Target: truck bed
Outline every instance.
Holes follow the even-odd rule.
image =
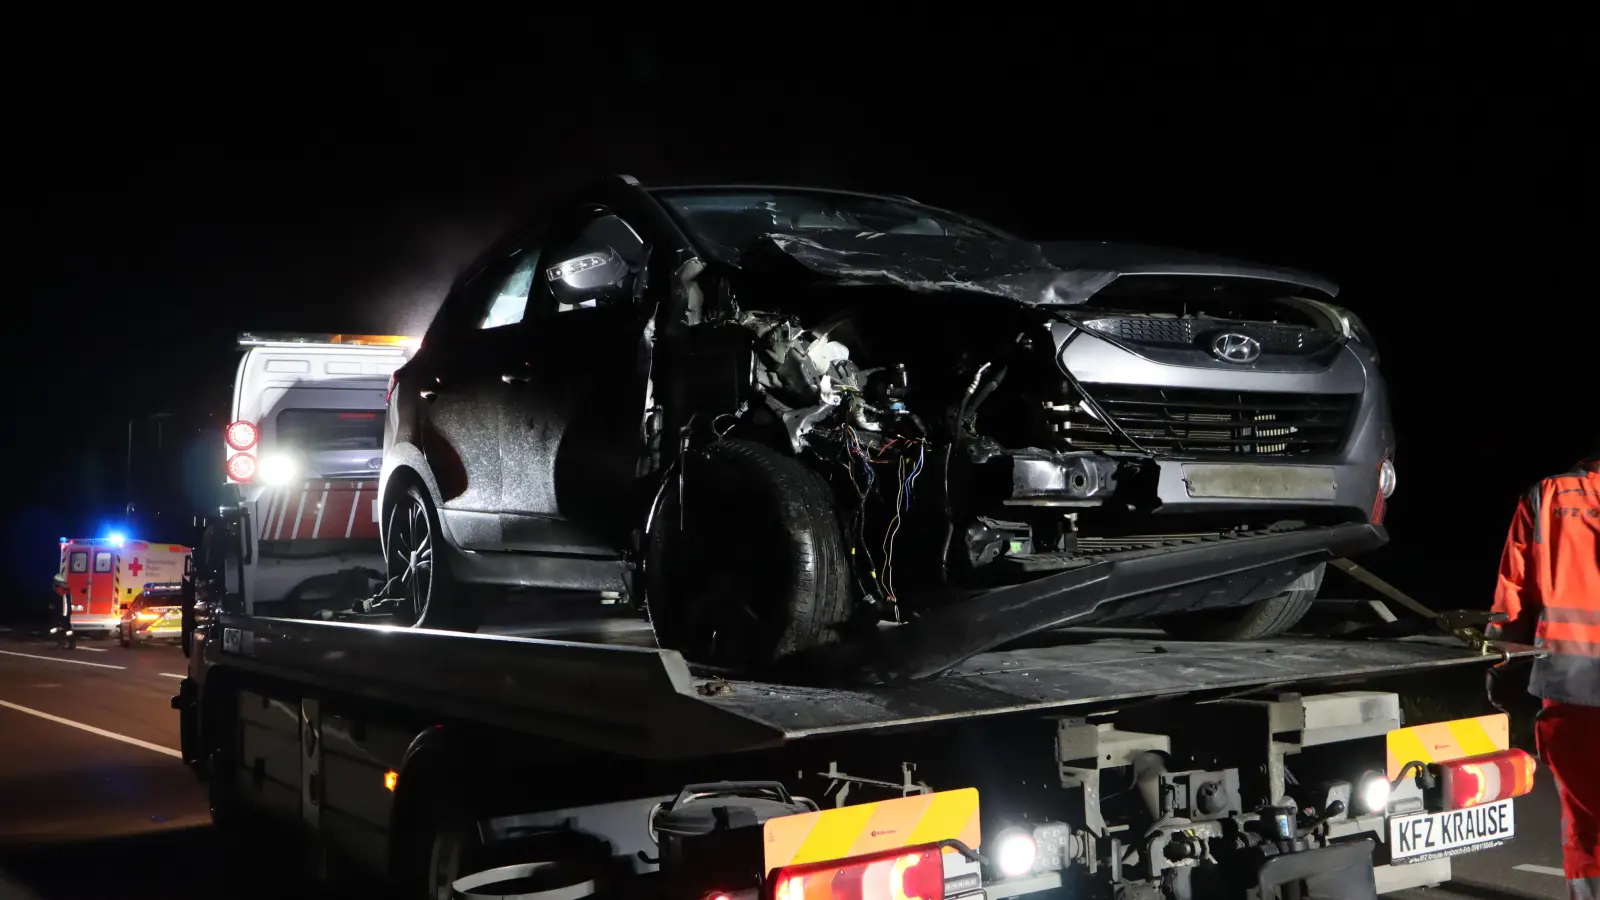
[[[687,759],[752,750],[829,735],[885,731],[999,714],[1092,712],[1133,702],[1189,696],[1201,699],[1266,688],[1316,685],[1492,661],[1445,637],[1384,640],[1285,639],[1247,643],[1192,643],[1139,635],[1115,636],[1066,630],[1032,636],[1024,646],[981,653],[936,678],[901,685],[853,688],[812,687],[726,678],[690,667],[675,650],[425,630],[382,625],[223,615],[213,625],[204,646],[208,664],[307,686],[326,693],[391,703],[446,720],[494,724],[606,752],[647,759]]]

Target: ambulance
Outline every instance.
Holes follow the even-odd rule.
[[[223,464],[228,501],[248,523],[248,541],[240,565],[228,567],[228,593],[241,595],[245,610],[258,615],[311,615],[320,609],[345,607],[374,593],[382,583],[384,566],[379,533],[377,480],[380,473],[389,376],[404,363],[419,341],[401,336],[257,332],[240,335],[237,346],[244,351],[236,372],[230,420],[225,430]]]
[[[60,573],[66,578],[74,630],[80,634],[109,635],[118,630],[124,607],[132,602],[148,582],[179,582],[191,566],[191,549],[187,546],[125,539],[115,535],[97,539],[60,539]]]

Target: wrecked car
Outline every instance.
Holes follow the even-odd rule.
[[[1105,244],[1028,242],[970,217],[900,198],[815,189],[729,186],[653,188],[616,176],[512,232],[458,278],[415,354],[391,379],[381,478],[383,536],[395,616],[415,626],[474,629],[483,604],[513,588],[601,592],[648,615],[660,642],[704,663],[749,667],[909,633],[925,658],[905,665],[926,672],[1043,628],[1135,618],[1154,621],[1182,639],[1245,640],[1281,633],[1308,611],[1327,561],[1382,545],[1384,506],[1395,486],[1394,437],[1374,342],[1357,316],[1335,304],[1337,286],[1315,276],[1170,250]]]

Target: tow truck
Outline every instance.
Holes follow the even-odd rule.
[[[414,338],[388,335],[245,332],[236,339],[241,355],[234,384],[231,417],[225,430],[222,460],[227,505],[249,509],[254,527],[236,586],[246,610],[275,615],[298,615],[370,595],[373,581],[382,581],[383,562],[377,520],[377,479],[381,462],[383,419],[389,378],[418,343]]]
[[[1006,898],[1020,896],[1361,898],[1449,880],[1452,858],[1514,839],[1516,798],[1532,790],[1535,760],[1512,746],[1503,714],[1438,723],[1403,722],[1398,694],[1362,688],[1374,678],[1481,667],[1539,650],[1501,645],[1497,656],[1448,636],[1395,639],[1280,638],[1245,644],[1182,642],[1135,633],[1054,632],[973,656],[931,678],[850,684],[759,681],[692,665],[671,649],[398,628],[381,619],[305,620],[248,614],[235,587],[248,550],[249,510],[232,509],[208,531],[198,567],[185,579],[183,646],[189,669],[177,695],[184,761],[206,782],[215,823],[260,848],[264,833],[297,835],[317,875],[379,877],[408,897],[646,897],[731,900]]]

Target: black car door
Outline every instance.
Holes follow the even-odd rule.
[[[441,493],[440,514],[450,534],[463,549],[498,550],[503,546],[499,515],[501,499],[501,405],[505,399],[504,365],[521,336],[522,315],[527,293],[525,284],[531,276],[530,256],[513,253],[492,262],[459,289],[468,295],[461,298],[460,321],[443,340],[432,345],[428,339],[410,367],[418,369],[414,383],[420,387],[422,448]],[[519,297],[518,278],[525,282]]]
[[[627,527],[642,443],[640,437],[648,356],[642,341],[650,312],[638,297],[647,249],[637,230],[604,207],[583,204],[558,217],[547,232],[529,299],[523,352],[504,374],[512,390],[502,423],[501,523],[507,549],[538,553],[614,558]]]

